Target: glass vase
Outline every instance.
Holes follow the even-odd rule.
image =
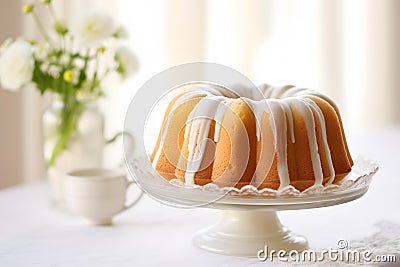
[[[91,103],[84,106],[77,121],[76,129],[70,137],[66,147],[57,158],[52,166],[48,166],[47,174],[50,187],[50,195],[52,203],[56,208],[64,208],[64,178],[67,173],[77,169],[101,167],[103,158],[104,139],[104,117],[95,103]],[[60,131],[61,116],[63,108],[63,102],[59,100],[55,100],[51,105],[43,114],[43,127],[44,157],[46,162],[49,162],[57,141],[61,134]]]

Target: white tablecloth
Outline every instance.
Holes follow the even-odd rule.
[[[44,182],[0,190],[0,266],[176,266],[250,266],[259,264],[265,266],[272,263],[254,259],[224,256],[207,252],[197,248],[192,243],[192,236],[198,230],[214,223],[220,218],[221,211],[203,208],[193,209],[177,209],[162,205],[146,197],[135,207],[116,217],[112,227],[93,227],[85,225],[78,219],[50,208],[47,186]],[[308,238],[311,248],[318,250],[336,246],[337,239],[350,240],[368,238],[379,230],[376,223],[387,223],[395,228],[400,226],[400,128],[393,129],[377,130],[361,136],[349,137],[349,145],[352,153],[366,156],[379,164],[380,170],[375,177],[368,193],[359,200],[336,206],[316,209],[280,212],[278,213],[283,223],[296,232],[303,234]],[[386,240],[394,251],[400,251],[399,236],[391,240]],[[400,259],[397,255],[398,265]]]

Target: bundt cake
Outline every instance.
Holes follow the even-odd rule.
[[[174,97],[167,108],[158,139],[150,159],[156,171],[167,180],[177,178],[189,185],[204,185],[212,182],[222,186],[232,186],[240,188],[246,185],[253,185],[258,188],[284,189],[289,184],[302,191],[314,185],[326,185],[339,182],[351,171],[353,162],[348,149],[338,108],[332,100],[322,94],[312,90],[289,86],[275,87],[265,84],[260,86],[258,91],[242,89],[234,91],[217,86],[209,86],[183,92]]]

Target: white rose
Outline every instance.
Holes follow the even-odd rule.
[[[16,41],[11,44],[5,49],[0,58],[0,82],[3,88],[8,90],[15,91],[21,88],[22,86],[31,81],[33,73],[34,67],[33,50],[32,46],[28,43],[24,41]]]
[[[114,22],[112,18],[107,14],[97,11],[92,11],[81,17],[76,20],[71,26],[71,33],[81,44],[85,45],[89,45],[94,44],[100,41],[105,38],[109,37],[113,34],[114,30]]]
[[[122,76],[124,78],[125,78],[131,75],[137,71],[139,67],[138,61],[134,53],[128,48],[124,46],[122,46],[117,49],[116,53],[115,58],[118,64],[119,64],[118,71]]]
[[[8,38],[1,44],[0,49],[0,54],[4,53],[4,52],[10,45],[13,41],[12,38]]]

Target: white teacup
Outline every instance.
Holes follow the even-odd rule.
[[[144,192],[141,192],[138,198],[126,206],[126,191],[128,187],[132,182],[128,181],[124,172],[117,170],[98,168],[93,169],[79,170],[68,173],[65,180],[65,198],[67,207],[72,213],[81,217],[91,224],[98,225],[111,225],[113,216],[131,207],[138,202]]]

